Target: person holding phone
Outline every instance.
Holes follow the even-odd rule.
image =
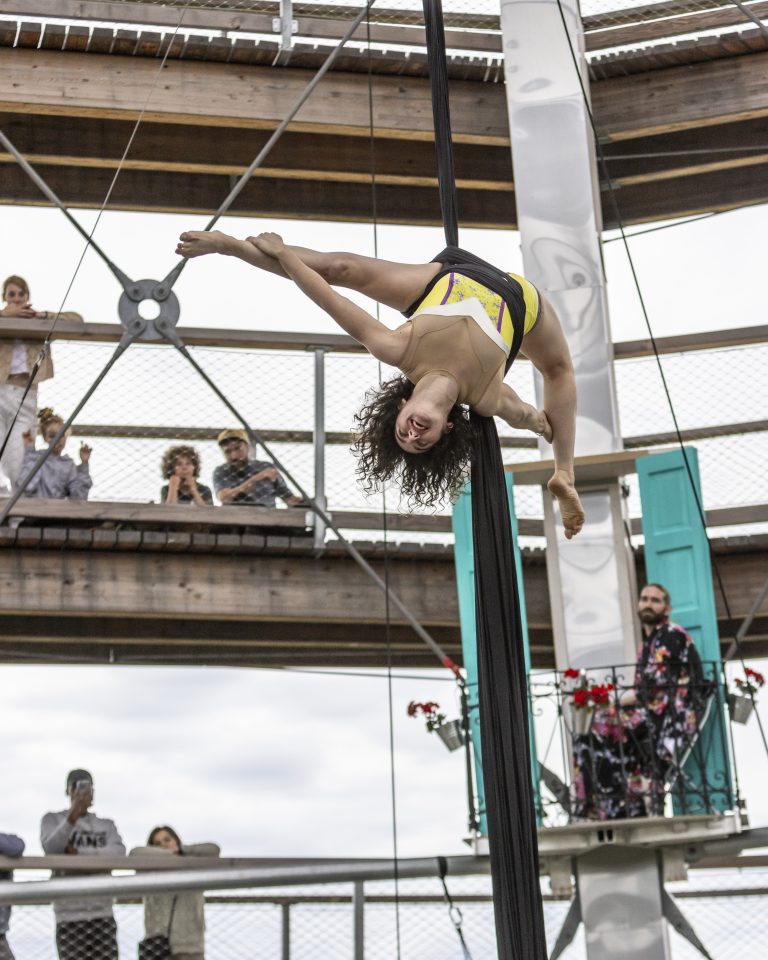
[[[45,854],[99,856],[124,856],[126,849],[113,821],[99,816],[90,811],[94,797],[93,777],[86,769],[73,769],[67,776],[66,793],[70,800],[70,808],[57,812],[45,813],[41,823],[41,843]],[[64,899],[54,903],[56,922],[56,946],[60,960],[117,960],[118,956],[115,920],[113,914],[113,902],[111,897],[92,897],[85,899]],[[58,876],[67,871],[55,871]]]

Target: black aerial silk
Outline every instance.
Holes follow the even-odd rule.
[[[471,413],[478,437],[471,472],[480,723],[498,956],[500,960],[546,960],[547,956],[539,876],[536,824],[531,777],[527,682],[510,519],[499,440],[493,419]],[[434,260],[484,283],[505,299],[516,324],[507,370],[522,342],[525,308],[519,286],[504,273],[458,247],[458,223],[441,0],[423,0],[426,28],[440,194],[447,246]]]

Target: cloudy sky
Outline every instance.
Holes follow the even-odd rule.
[[[188,841],[216,840],[228,855],[387,856],[393,850],[388,686],[385,679],[253,670],[60,666],[1,666],[0,727],[5,733],[2,829],[22,834],[35,853],[40,814],[64,807],[64,775],[73,765],[91,768],[97,783],[97,812],[114,817],[128,845],[141,843],[155,823],[171,822]],[[639,237],[631,244],[657,336],[766,322],[759,253],[768,223],[768,207],[758,207]],[[394,681],[392,702],[399,853],[405,856],[465,852],[466,815],[462,761],[404,713],[410,699],[435,699],[455,715],[453,686],[426,672],[423,679]],[[277,329],[288,321],[292,329],[332,331],[333,325],[283,281],[260,274],[232,259],[209,258],[189,265],[177,286],[184,325]],[[1,209],[0,256],[4,271],[28,277],[38,309],[59,307],[82,250],[82,242],[59,213],[41,208]],[[201,217],[106,213],[99,226],[96,239],[131,277],[160,277],[173,265],[175,240],[181,229],[202,227]],[[373,252],[373,234],[369,226],[234,220],[221,226],[240,235],[278,228],[289,241],[325,248]],[[98,259],[88,253],[65,305],[94,322],[116,322],[117,284]],[[619,243],[605,245],[614,338],[620,340],[646,336]],[[755,824],[768,824],[768,763],[753,724],[736,732],[741,780]],[[442,245],[439,230],[382,227],[379,231],[380,256],[418,261],[430,258]],[[463,244],[515,271],[522,268],[517,235],[466,230]],[[90,224],[95,214],[83,211],[82,222]]]

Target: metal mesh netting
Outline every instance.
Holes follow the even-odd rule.
[[[759,17],[764,15],[763,0],[747,0],[738,7],[729,0],[655,0],[641,5],[633,0],[584,0],[581,7],[588,57],[602,56],[608,50],[662,44],[673,38],[691,38],[725,31],[732,33],[759,28]],[[277,41],[282,30],[280,3],[261,0],[242,0],[228,3],[221,0],[173,0],[168,4],[155,0],[139,0],[127,6],[113,1],[100,6],[112,22],[119,20],[124,26],[178,28],[179,35],[199,41],[201,37],[220,38],[252,37]],[[451,52],[501,62],[499,5],[495,0],[442,0],[448,45]],[[392,53],[424,53],[421,30],[423,16],[420,0],[384,0],[380,6],[374,4],[370,11],[372,47]],[[291,4],[290,15],[294,22],[292,43],[304,44],[304,50],[329,48],[342,36],[344,24],[357,15],[362,7],[346,0]],[[358,46],[366,39],[360,31],[349,46]],[[227,59],[223,48],[218,48],[213,59]],[[75,15],[88,17],[88,10]],[[58,16],[65,21],[66,11]]]
[[[200,481],[212,488],[212,472],[224,459],[215,439],[220,431],[240,425],[185,359],[168,345],[132,345],[102,383],[75,423],[75,433],[65,452],[77,461],[80,441],[94,447],[90,462],[93,500],[158,502],[163,483],[160,459],[172,444],[192,444],[200,454]],[[721,427],[733,433],[693,440],[699,452],[705,508],[709,509],[758,504],[764,500],[763,464],[768,452],[768,433],[761,418],[768,406],[768,383],[762,373],[768,360],[768,344],[666,356],[662,360],[681,429],[704,428],[705,434]],[[263,431],[272,450],[311,495],[315,488],[313,436],[315,401],[314,356],[308,352],[195,347],[192,351],[200,364],[257,431]],[[382,497],[366,498],[355,475],[356,461],[349,448],[354,415],[368,388],[378,382],[378,365],[365,355],[327,354],[325,361],[326,496],[331,510],[381,511]],[[667,449],[675,445],[672,420],[653,358],[618,361],[616,371],[623,434],[649,444]],[[66,416],[109,358],[113,344],[58,340],[54,345],[55,377],[40,384],[38,403]],[[538,459],[533,436],[499,424],[502,439],[521,445],[503,447],[504,462],[524,462]],[[539,487],[516,487],[516,509],[521,518],[542,517],[542,496]],[[522,362],[512,368],[508,381],[523,398],[533,399],[532,367]],[[630,477],[630,514],[641,515],[636,483]],[[392,487],[387,492],[387,510],[404,509]],[[393,534],[404,539],[430,539],[425,533]],[[438,513],[448,516],[447,503]],[[261,450],[256,457],[268,459]]]
[[[340,885],[329,888],[292,888],[255,896],[208,896],[205,901],[205,954],[208,960],[236,960],[247,955],[272,960],[353,960],[353,915],[350,886]],[[768,872],[758,869],[746,871],[693,871],[688,881],[668,885],[671,893],[709,951],[720,960],[762,960],[764,915],[768,902]],[[398,912],[402,956],[433,960],[460,960],[462,952],[437,880],[400,881]],[[489,877],[448,878],[449,890],[461,912],[463,932],[473,960],[490,960],[496,956]],[[364,951],[365,960],[387,960],[396,950],[396,910],[392,883],[365,884]],[[54,954],[55,923],[51,906],[14,906],[8,938],[16,955],[27,960],[49,960]],[[123,958],[136,955],[136,947],[144,932],[141,903],[119,903],[115,908],[119,954]],[[551,949],[564,918],[569,903],[545,899],[544,909],[547,937]],[[699,953],[676,933],[670,930],[674,960],[693,960]],[[563,955],[564,960],[583,960],[586,956],[583,927]]]

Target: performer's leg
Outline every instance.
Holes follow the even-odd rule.
[[[439,263],[407,264],[382,260],[344,252],[321,252],[298,246],[289,246],[290,250],[331,284],[355,290],[377,301],[400,311],[404,310],[416,300],[429,282],[442,269]],[[214,253],[235,256],[256,267],[281,276],[286,276],[278,262],[258,249],[254,244],[255,236],[244,240],[238,240],[219,231],[189,231],[182,234],[176,252],[188,258]]]
[[[567,539],[579,532],[584,522],[584,511],[574,484],[574,469],[573,465],[575,436],[576,390],[575,376],[568,345],[553,307],[542,296],[540,317],[532,331],[524,337],[521,352],[528,357],[543,377],[544,391],[544,411],[551,426],[555,472],[548,484],[548,489],[558,500]]]

